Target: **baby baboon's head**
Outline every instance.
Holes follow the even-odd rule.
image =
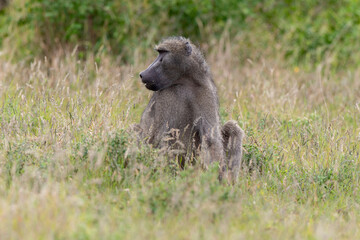
[[[141,80],[149,90],[156,91],[164,89],[176,84],[180,83],[181,78],[189,76],[192,66],[197,65],[192,56],[195,47],[191,43],[189,40],[183,37],[171,37],[162,41],[155,49],[159,54],[155,60],[147,69],[140,73]]]

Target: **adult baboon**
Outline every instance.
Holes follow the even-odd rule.
[[[205,168],[214,161],[219,161],[220,166],[219,179],[225,178],[226,168],[230,169],[232,182],[237,180],[242,154],[242,145],[243,131],[235,121],[228,121],[222,128],[220,124],[218,99],[216,87],[213,81],[209,67],[199,49],[192,44],[189,40],[183,37],[171,37],[164,40],[155,48],[159,54],[155,61],[145,70],[139,74],[141,79],[147,89],[154,91],[152,98],[143,113],[140,124],[136,127],[140,133],[140,137],[156,147],[170,147],[183,161],[190,159],[199,152]]]

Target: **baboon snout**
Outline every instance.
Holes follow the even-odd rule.
[[[156,79],[156,75],[155,72],[148,69],[145,70],[139,73],[139,75],[141,79],[144,84],[154,82],[154,79]]]
[[[147,79],[148,78],[146,73],[144,72],[147,70],[140,72],[140,74],[139,75],[142,80],[143,81]]]
[[[158,88],[154,82],[155,76],[150,72],[146,70],[142,72],[139,75],[141,79],[143,84],[144,84],[146,88],[150,90],[157,91],[158,89]]]
[[[144,71],[139,74],[139,75],[143,83],[145,84],[149,82],[150,82],[149,78],[145,72],[146,71]]]

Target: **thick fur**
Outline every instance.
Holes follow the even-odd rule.
[[[201,154],[201,159],[205,167],[214,162],[219,162],[220,166],[219,179],[225,178],[227,167],[231,174],[231,181],[237,181],[242,154],[242,144],[243,132],[235,121],[229,121],[221,128],[219,114],[219,106],[217,92],[209,67],[199,49],[184,37],[171,37],[162,41],[155,49],[159,52],[159,56],[147,69],[139,74],[147,89],[155,91],[142,115],[141,121],[137,128],[141,137],[156,147],[170,149],[183,159],[190,160],[194,155]]]
[[[242,153],[242,140],[244,136],[244,132],[238,125],[235,121],[231,120],[226,122],[222,128],[223,145],[226,156],[226,164],[230,173],[230,178],[234,181],[238,180],[238,176],[241,165]]]

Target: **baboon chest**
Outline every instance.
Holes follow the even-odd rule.
[[[155,92],[144,112],[142,116],[141,123],[142,128],[154,143],[159,142],[164,135],[171,130],[176,129],[180,130],[180,137],[187,140],[194,131],[195,131],[193,125],[197,116],[194,113],[194,107],[189,96],[178,92],[170,91],[163,91],[161,92]]]

